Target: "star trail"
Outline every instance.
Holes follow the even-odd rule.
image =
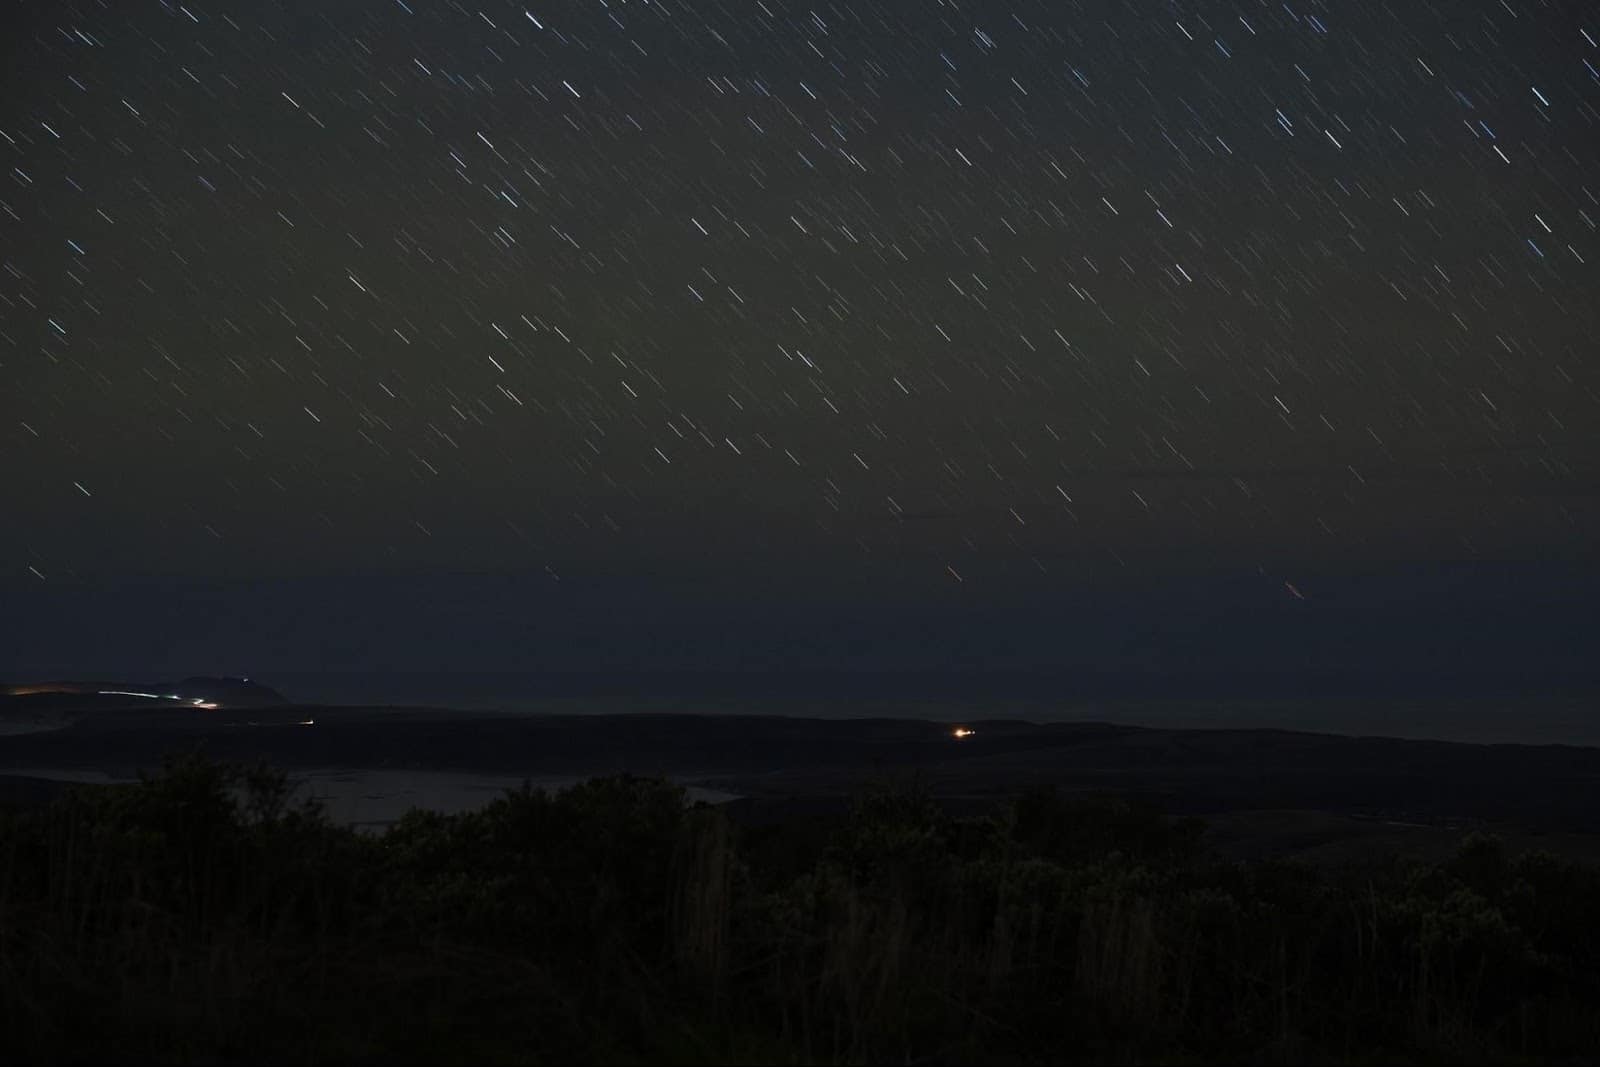
[[[14,583],[73,583],[101,575],[508,571],[553,583],[622,570],[840,580],[863,574],[927,590],[1192,567],[1265,567],[1279,596],[1315,602],[1293,568],[1376,560],[1586,557],[1595,542],[1600,293],[1600,23],[1584,5],[1524,0],[1413,2],[681,2],[463,3],[432,1],[197,3],[13,4],[0,99],[0,449],[5,501],[0,566]]]

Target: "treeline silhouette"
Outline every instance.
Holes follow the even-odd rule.
[[[950,1063],[1173,1062],[1590,1062],[1600,1042],[1600,870],[1537,853],[1510,858],[1493,839],[1472,838],[1451,861],[1327,869],[1282,862],[1227,863],[1202,847],[1202,826],[1125,799],[1027,792],[995,815],[953,818],[913,781],[885,781],[858,797],[850,814],[741,825],[661,779],[603,777],[554,794],[523,788],[467,815],[414,811],[382,835],[332,825],[314,805],[296,802],[284,773],[184,759],[136,785],[74,789],[49,804],[0,814],[0,1060],[39,1061]]]

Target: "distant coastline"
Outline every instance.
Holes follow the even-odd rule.
[[[230,706],[302,705],[444,710],[459,714],[611,714],[636,712],[708,715],[770,715],[825,719],[1023,719],[1036,722],[1107,722],[1167,729],[1274,729],[1480,744],[1556,744],[1600,747],[1600,678],[1567,677],[1533,680],[1515,676],[1439,679],[1299,678],[1100,674],[946,672],[934,675],[885,672],[270,672],[247,679],[190,678],[182,682],[23,682],[14,670],[0,689],[0,735],[60,727],[76,709],[148,704],[172,696]],[[140,691],[150,695],[124,701],[116,691]],[[62,677],[39,672],[28,679]]]

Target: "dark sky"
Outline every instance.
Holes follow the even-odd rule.
[[[0,594],[13,603],[2,669],[39,665],[356,666],[1123,664],[1482,666],[1576,669],[1591,642],[1600,459],[1600,21],[1585,4],[1502,0],[1309,3],[624,2],[50,3],[8,4],[0,100]],[[1406,652],[1419,630],[1436,652]]]

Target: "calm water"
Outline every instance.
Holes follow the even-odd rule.
[[[394,770],[359,768],[316,768],[291,771],[289,780],[296,785],[296,797],[318,800],[333,823],[380,831],[414,808],[449,814],[475,810],[525,783],[537,789],[555,792],[584,780],[584,776],[546,776],[529,778],[471,772]],[[138,779],[97,770],[76,768],[28,768],[11,772],[60,781],[101,785],[130,782]],[[719,803],[736,798],[736,794],[689,785],[685,787],[689,800]]]

